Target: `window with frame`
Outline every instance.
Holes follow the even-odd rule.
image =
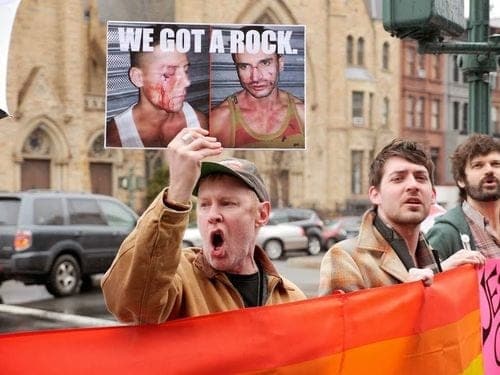
[[[64,216],[62,202],[62,198],[35,198],[33,205],[34,225],[64,225]]]
[[[123,207],[121,207],[118,203],[106,200],[100,199],[99,204],[106,219],[109,226],[114,227],[124,227],[128,229],[132,229],[136,222],[134,216]]]
[[[68,201],[68,210],[69,212],[70,224],[93,225],[107,225],[107,223],[101,212],[101,211],[95,199],[73,198],[69,198]]]
[[[354,125],[363,125],[364,121],[364,92],[358,91],[353,91],[352,94],[352,121]]]
[[[414,76],[415,74],[416,67],[415,66],[415,49],[412,47],[407,47],[406,53],[407,55],[406,74],[408,76]]]
[[[452,108],[452,117],[453,125],[452,123],[453,129],[454,130],[459,130],[460,122],[460,113],[459,115],[460,107],[460,102],[456,101],[453,101]]]
[[[413,96],[408,96],[406,99],[406,127],[411,129],[414,125],[414,114],[415,100]]]
[[[346,58],[348,66],[353,64],[353,56],[354,52],[353,37],[350,35],[347,36],[346,47]]]
[[[453,55],[452,64],[452,78],[453,82],[459,82],[460,80],[460,73],[458,65],[458,57],[457,55]]]
[[[388,98],[386,97],[385,96],[383,100],[382,117],[382,125],[385,126],[389,126],[389,120],[390,106],[390,102]]]
[[[464,103],[463,105],[462,122],[462,127],[461,131],[463,134],[467,134],[468,130],[468,103]]]
[[[417,74],[418,78],[425,78],[426,76],[426,59],[425,54],[417,54],[418,62],[418,67]]]
[[[434,130],[438,130],[440,127],[440,100],[432,100],[431,105],[431,129]]]
[[[362,178],[363,174],[362,167],[363,151],[353,150],[351,153],[351,194],[362,194]]]
[[[425,100],[423,97],[419,97],[416,101],[415,106],[415,127],[418,128],[424,128],[425,113]]]
[[[358,40],[357,47],[357,64],[360,66],[364,66],[364,44],[365,46],[364,40],[361,36]]]
[[[382,53],[382,67],[384,70],[388,70],[389,69],[390,47],[388,42],[384,42],[383,44]]]
[[[439,80],[441,77],[440,57],[439,55],[433,55],[432,58],[432,69],[433,79]]]

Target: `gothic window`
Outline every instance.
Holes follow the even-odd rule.
[[[386,97],[384,97],[383,102],[382,121],[382,125],[384,126],[388,126],[389,124],[390,103],[389,99]]]
[[[357,53],[357,64],[360,66],[364,66],[364,40],[361,36],[358,40]]]
[[[350,34],[347,38],[346,47],[347,64],[350,65],[354,64],[353,63],[353,47],[354,49],[353,42],[353,38]]]
[[[105,135],[101,134],[95,138],[88,153],[89,157],[93,158],[104,159],[112,159],[113,155],[111,149],[108,149],[104,148],[104,136]]]
[[[24,143],[22,150],[23,155],[36,156],[40,156],[49,157],[51,153],[52,143],[47,133],[43,130],[41,126],[38,126],[27,138]]]
[[[352,94],[352,121],[354,125],[363,125],[364,121],[364,92],[358,91],[353,91]]]
[[[389,68],[389,59],[390,57],[389,52],[390,52],[389,48],[389,44],[388,42],[384,42],[382,52],[382,67],[384,70],[388,70]]]

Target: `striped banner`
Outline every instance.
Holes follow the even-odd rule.
[[[341,374],[482,374],[483,370],[477,273],[471,265],[437,275],[434,285],[425,287],[419,282],[372,289],[346,294],[340,294],[283,305],[241,310],[179,320],[156,326],[95,328],[12,334],[0,336],[0,372],[7,374],[97,374],[230,374],[234,373]]]

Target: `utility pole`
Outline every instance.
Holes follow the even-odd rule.
[[[463,54],[458,58],[459,65],[466,75],[469,84],[468,129],[469,133],[476,133],[491,134],[490,123],[491,99],[489,73],[496,70],[500,54],[500,34],[489,36],[489,0],[470,0],[470,15],[467,28],[468,32],[468,42],[443,42],[443,36],[459,37],[465,30],[465,19],[463,13],[463,0],[383,0],[383,18],[384,28],[394,36],[401,38],[409,37],[418,41],[420,53],[436,53]]]

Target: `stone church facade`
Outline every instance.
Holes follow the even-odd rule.
[[[119,178],[128,174],[144,177],[150,173],[153,160],[158,160],[158,156],[130,150],[108,150],[103,148],[106,42],[105,37],[105,20],[134,20],[171,22],[301,24],[306,26],[306,95],[307,151],[236,151],[238,156],[254,160],[259,166],[269,187],[274,206],[314,207],[329,216],[346,210],[359,211],[366,207],[367,178],[370,159],[383,145],[397,134],[399,118],[399,42],[382,29],[380,0],[328,0],[260,0],[256,1],[200,0],[136,2],[132,1],[56,0],[23,0],[20,5],[13,31],[9,64],[8,94],[9,108],[14,117],[0,120],[1,131],[0,190],[14,191],[29,188],[35,179],[39,187],[63,190],[94,191],[113,195],[132,205],[138,212],[144,208],[144,190],[135,192],[133,198],[118,185]]]

